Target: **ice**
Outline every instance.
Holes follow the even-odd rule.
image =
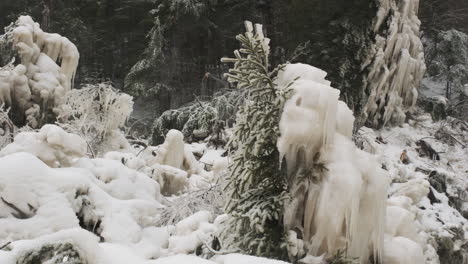
[[[379,1],[380,5],[374,25],[374,33],[376,33],[376,43],[373,50],[369,55],[370,71],[367,77],[366,90],[370,93],[363,111],[364,118],[376,127],[388,124],[402,124],[405,120],[405,113],[414,109],[418,94],[417,89],[420,84],[426,69],[422,42],[419,37],[420,22],[417,16],[419,0],[407,0],[400,3],[390,0]],[[379,35],[385,20],[388,26],[387,34],[383,36]]]
[[[281,157],[285,156],[288,169],[289,183],[293,186],[290,191],[293,198],[292,204],[286,205],[285,224],[287,229],[301,228],[301,217],[303,221],[304,239],[308,253],[312,256],[319,256],[325,254],[331,256],[346,247],[348,256],[360,258],[361,263],[366,263],[370,255],[379,260],[382,255],[385,224],[385,206],[388,181],[376,159],[369,154],[358,149],[351,140],[354,118],[351,111],[344,102],[339,101],[339,91],[329,86],[330,83],[323,79],[327,74],[311,66],[300,64],[286,65],[276,83],[285,85],[298,78],[291,86],[292,96],[285,104],[280,123],[280,137],[277,144]],[[311,180],[305,180],[300,173],[304,173]],[[316,167],[321,164],[322,168]]]
[[[15,50],[17,51],[21,62],[12,71],[2,70],[0,81],[0,105],[5,104],[6,106],[17,105],[21,116],[18,122],[21,123],[24,121],[29,125],[34,128],[41,124],[40,115],[37,115],[38,112],[45,112],[56,108],[60,103],[60,99],[72,88],[74,76],[78,65],[79,57],[79,53],[75,45],[66,38],[59,35],[43,32],[38,25],[28,16],[20,16],[17,21],[17,26],[13,31],[13,42]],[[26,115],[25,119],[21,115]]]
[[[156,163],[163,165],[167,165],[177,169],[182,169],[189,172],[189,174],[193,173],[197,173],[201,170],[195,158],[189,148],[185,146],[183,139],[183,135],[180,131],[172,129],[167,133],[166,138],[164,142],[157,151]]]

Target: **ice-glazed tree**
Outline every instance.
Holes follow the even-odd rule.
[[[73,87],[73,82],[79,59],[79,53],[75,45],[68,39],[57,34],[47,33],[40,28],[39,24],[34,22],[30,16],[20,16],[14,25],[7,28],[7,32],[0,39],[13,49],[15,53],[20,59],[19,64],[10,64],[14,67],[0,68],[0,103],[7,107],[12,108],[13,120],[17,126],[27,124],[34,128],[38,127],[55,119],[54,111],[61,103],[60,99]]]
[[[285,250],[280,247],[283,241],[282,220],[283,201],[287,198],[286,191],[285,173],[280,168],[279,154],[276,145],[279,134],[278,124],[282,107],[286,94],[277,89],[274,82],[274,78],[278,70],[271,71],[268,59],[270,50],[269,45],[269,39],[265,37],[261,25],[255,25],[255,30],[250,22],[245,22],[246,34],[236,36],[241,45],[240,49],[234,52],[236,58],[222,58],[223,62],[235,63],[233,67],[226,76],[230,82],[236,84],[238,89],[247,88],[249,93],[245,102],[238,111],[233,136],[228,144],[232,155],[232,162],[229,167],[229,179],[226,187],[230,194],[227,210],[232,216],[230,225],[233,230],[227,230],[225,234],[235,247],[251,254],[281,258],[285,257]]]
[[[352,141],[353,124],[355,119],[352,112],[344,102],[339,100],[340,91],[330,86],[331,82],[325,79],[327,73],[317,68],[303,64],[287,64],[270,71],[268,62],[269,40],[263,36],[261,24],[254,27],[247,21],[245,34],[237,36],[242,48],[235,51],[235,58],[224,58],[224,62],[234,63],[226,77],[239,88],[246,88],[249,92],[244,105],[240,107],[229,146],[232,154],[227,188],[230,194],[227,210],[231,217],[224,235],[226,242],[250,254],[286,259],[303,263],[318,263],[313,261],[356,259],[361,263],[381,260],[383,250],[386,194],[388,183],[380,164],[369,154],[358,149]]]

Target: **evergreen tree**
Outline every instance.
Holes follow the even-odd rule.
[[[164,41],[160,22],[158,17],[156,17],[154,26],[149,33],[147,37],[149,38],[149,43],[143,54],[143,59],[137,62],[131,69],[125,79],[124,86],[125,91],[137,96],[148,96],[157,94],[160,89],[168,88],[162,83],[161,69],[164,61],[163,46]]]
[[[234,230],[227,230],[223,237],[234,246],[239,248],[249,254],[281,258],[286,258],[286,251],[280,247],[283,241],[282,215],[284,199],[287,199],[286,190],[285,172],[280,170],[280,162],[276,144],[279,134],[279,125],[280,112],[287,94],[286,90],[279,90],[275,84],[274,79],[280,67],[272,71],[269,70],[269,39],[264,36],[261,25],[256,25],[254,30],[251,22],[246,22],[246,34],[236,36],[241,45],[241,49],[234,51],[235,58],[223,58],[222,61],[234,63],[234,67],[226,75],[229,82],[236,84],[238,89],[246,88],[249,92],[246,102],[240,108],[237,114],[233,135],[229,144],[232,155],[232,162],[229,167],[229,178],[226,188],[230,193],[230,199],[226,209],[232,217],[229,224]]]

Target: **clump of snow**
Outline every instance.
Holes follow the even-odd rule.
[[[280,123],[280,137],[278,141],[278,150],[286,159],[293,201],[287,205],[284,220],[287,230],[302,230],[307,253],[311,256],[319,256],[325,253],[332,256],[345,247],[349,256],[360,258],[361,263],[366,263],[370,255],[380,259],[382,255],[385,223],[385,206],[388,181],[379,164],[373,156],[356,148],[351,140],[354,118],[346,104],[339,101],[339,91],[329,86],[329,82],[324,79],[326,73],[307,65],[287,65],[282,74],[280,71],[278,83],[286,84],[299,77],[290,87],[294,93],[285,105]]]
[[[159,204],[159,185],[145,176],[129,169],[115,161],[92,160],[80,160],[77,165],[86,169],[75,168],[52,169],[31,154],[23,153],[16,153],[0,158],[0,167],[3,172],[0,176],[2,201],[0,211],[3,217],[0,222],[3,227],[0,236],[2,242],[21,239],[31,239],[41,235],[49,234],[63,229],[80,227],[80,224],[103,237],[107,241],[135,243],[141,239],[142,229],[151,225],[155,220],[155,214],[158,208],[163,206]],[[17,220],[24,217],[22,221]],[[125,225],[125,229],[120,228]]]
[[[73,159],[86,156],[87,150],[87,145],[85,141],[76,135],[65,132],[62,128],[54,125],[45,125],[37,132],[23,132],[16,135],[13,142],[0,151],[0,157],[6,156],[13,153],[26,152],[33,154],[49,166],[52,167],[68,167],[72,163]]]

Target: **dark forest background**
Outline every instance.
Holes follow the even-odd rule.
[[[112,81],[116,87],[139,98],[144,98],[148,101],[156,100],[154,111],[158,113],[170,108],[174,108],[193,100],[195,96],[203,99],[226,87],[222,74],[227,69],[218,61],[222,56],[230,56],[237,45],[234,37],[242,31],[244,19],[264,24],[268,36],[272,39],[272,60],[274,64],[293,58],[299,47],[301,56],[298,60],[320,67],[330,73],[329,78],[337,88],[357,86],[353,74],[359,71],[359,55],[365,52],[367,41],[355,36],[372,37],[368,31],[369,25],[375,15],[376,4],[370,0],[159,0],[3,0],[0,3],[0,28],[7,26],[22,14],[31,15],[47,32],[55,32],[67,37],[77,45],[81,55],[76,82],[80,84],[104,81]],[[422,34],[435,35],[441,31],[454,28],[468,34],[468,0],[420,0],[420,18],[422,22]],[[148,59],[148,65],[135,80],[124,81],[134,65],[143,59]]]

